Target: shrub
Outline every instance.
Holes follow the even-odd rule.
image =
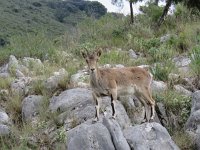
[[[200,45],[199,45],[195,47],[194,47],[192,51],[190,56],[191,60],[191,62],[190,66],[192,70],[196,77],[197,76],[199,79],[200,77]]]
[[[175,65],[171,62],[173,61],[169,60],[167,61],[166,61],[163,63],[162,64],[160,63],[155,64],[154,66],[150,68],[151,72],[156,80],[167,81],[168,81],[168,77],[171,72],[172,72],[175,67]]]
[[[171,112],[177,116],[178,121],[180,129],[184,127],[184,125],[188,118],[190,114],[191,106],[191,98],[187,97],[184,96],[171,90],[167,90],[167,91],[155,95],[155,98],[157,102],[163,102],[166,108],[166,113],[167,111],[169,115],[170,113],[168,112]]]

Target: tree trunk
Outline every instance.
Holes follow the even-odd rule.
[[[158,4],[159,0],[155,0],[154,3],[154,4],[158,6]]]
[[[135,23],[134,22],[133,9],[132,3],[134,2],[130,1],[129,0],[130,5],[130,9],[131,17],[131,24]]]
[[[167,1],[162,14],[157,23],[157,26],[160,27],[160,26],[163,22],[167,14],[172,3],[172,0],[167,0]]]

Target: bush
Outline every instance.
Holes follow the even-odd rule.
[[[196,77],[197,76],[199,79],[200,77],[200,45],[199,45],[195,47],[194,47],[192,51],[190,56],[191,60],[191,62],[190,66],[192,70]]]
[[[171,90],[168,90],[162,93],[158,93],[160,94],[155,95],[155,98],[157,102],[163,102],[166,109],[166,113],[167,111],[169,115],[170,113],[168,112],[171,112],[175,115],[177,116],[177,121],[180,128],[180,129],[184,127],[184,125],[186,122],[190,114],[191,106],[191,98],[187,97],[184,96]],[[176,130],[178,130],[177,128]]]
[[[173,61],[169,60],[162,63],[163,64],[159,63],[155,64],[152,68],[151,66],[151,72],[156,80],[167,81],[168,81],[169,74],[172,72],[175,67],[175,65],[171,62]]]
[[[172,57],[174,54],[175,53],[171,47],[164,45],[163,46],[156,48],[158,47],[153,47],[148,50],[148,54],[150,55],[150,62],[162,62],[169,61],[168,59],[172,58]],[[169,63],[168,65],[170,65]]]

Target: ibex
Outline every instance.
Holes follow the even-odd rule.
[[[118,96],[123,94],[134,95],[139,99],[144,106],[145,110],[145,115],[144,119],[149,122],[149,121],[154,119],[155,113],[155,102],[153,98],[152,99],[151,89],[150,85],[152,81],[152,77],[150,73],[146,70],[142,68],[138,67],[134,67],[114,68],[98,68],[98,62],[99,58],[101,55],[101,50],[96,50],[95,52],[89,53],[87,50],[86,52],[82,51],[82,55],[86,61],[89,70],[90,76],[90,81],[91,87],[93,91],[93,97],[96,103],[96,110],[95,121],[99,120],[99,101],[102,95],[103,96],[110,96],[111,98],[112,113],[112,117],[115,118],[115,101],[117,100]],[[151,115],[150,119],[147,119],[148,105],[151,106]]]

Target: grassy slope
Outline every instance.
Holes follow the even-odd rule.
[[[55,20],[54,15],[54,10],[48,7],[46,3],[42,2],[40,2],[41,6],[39,7],[34,6],[33,4],[36,0],[31,1],[29,0],[19,0],[11,1],[13,0],[10,0],[6,1],[0,1],[0,17],[1,23],[0,21],[1,31],[2,36],[9,36],[9,37],[16,34],[21,34],[27,32],[35,32],[39,29],[40,30],[48,30],[54,34],[59,34],[63,32],[66,28],[65,25]]]

